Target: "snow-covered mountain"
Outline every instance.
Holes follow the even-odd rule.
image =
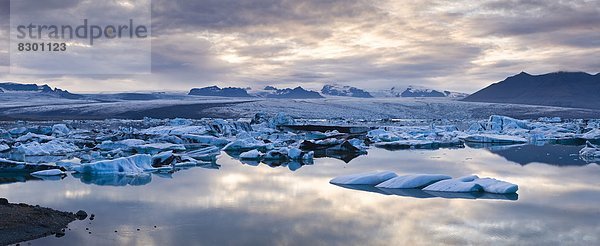
[[[352,97],[367,98],[372,98],[373,96],[368,92],[361,89],[355,88],[357,87],[346,86],[337,84],[334,84],[330,85],[326,85],[321,89],[321,93],[325,95],[338,96]]]
[[[209,96],[230,97],[253,97],[247,93],[246,89],[234,87],[220,88],[217,86],[211,86],[209,87],[199,88],[195,88],[191,89],[188,95],[203,96]]]
[[[45,84],[44,85],[30,84],[23,84],[11,82],[2,82],[0,85],[0,93],[41,93],[44,95],[57,96],[62,98],[71,99],[79,99],[84,96],[76,94],[71,93],[66,90],[62,90],[58,88],[53,89],[49,86]]]
[[[252,93],[259,97],[268,98],[279,98],[300,99],[323,98],[323,96],[317,92],[305,89],[299,86],[295,88],[291,89],[292,88],[279,89],[275,87],[271,86],[267,86],[262,90],[251,91]]]
[[[390,89],[378,91],[373,93],[376,97],[440,97],[459,98],[463,98],[469,95],[465,93],[455,92],[444,90],[439,90],[427,88],[419,86],[411,86],[405,87],[393,87]]]

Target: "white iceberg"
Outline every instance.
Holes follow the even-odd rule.
[[[376,130],[372,130],[367,133],[367,136],[375,142],[389,142],[396,141],[400,140],[400,137],[395,134],[391,132],[389,132],[383,129],[374,129]]]
[[[506,116],[492,115],[487,123],[487,125],[486,129],[489,130],[501,132],[508,130],[521,129],[530,129],[530,128],[527,121],[523,120],[519,120],[509,117]]]
[[[59,169],[51,169],[49,170],[44,170],[31,173],[32,176],[57,176],[66,174],[61,170]]]
[[[459,178],[442,180],[438,182],[432,184],[422,189],[426,191],[449,192],[486,192],[500,194],[507,194],[514,193],[518,190],[518,186],[514,184],[507,182],[490,178],[480,178],[476,175],[472,175]]]
[[[462,177],[459,178],[442,180],[438,182],[432,184],[422,189],[428,191],[451,192],[473,192],[482,191],[483,189],[480,185],[474,182],[472,182],[480,177],[474,175]]]
[[[190,134],[186,134],[181,137],[191,142],[195,143],[199,143],[211,145],[225,145],[229,143],[230,141],[226,139],[212,136],[205,136]]]
[[[252,160],[256,160],[261,158],[263,154],[259,151],[255,149],[251,150],[250,151],[244,152],[239,155],[240,159]]]
[[[485,192],[499,194],[507,194],[514,193],[518,190],[518,186],[514,184],[507,182],[491,178],[482,178],[474,180],[474,182],[481,186]]]
[[[64,124],[56,124],[52,126],[52,132],[54,135],[61,136],[67,135],[70,133],[70,129]]]
[[[446,175],[436,174],[416,174],[412,175],[404,175],[393,178],[375,186],[379,188],[400,189],[407,189],[422,188],[442,180],[451,179],[451,177]]]
[[[61,155],[78,151],[79,149],[78,147],[70,143],[65,142],[57,140],[52,140],[52,141],[45,143],[32,142],[24,144],[21,144],[16,148],[16,152],[20,153],[24,155],[34,156],[49,155]]]
[[[109,140],[105,141],[98,145],[96,147],[100,149],[101,150],[113,150],[120,149],[124,151],[130,151],[136,146],[143,145],[146,143],[144,140],[136,139],[126,139],[120,141],[114,142]]]
[[[376,185],[393,178],[397,176],[394,172],[386,171],[381,172],[375,172],[356,174],[341,176],[335,178],[329,181],[333,184],[344,185]]]
[[[585,147],[579,151],[579,154],[582,159],[589,162],[599,161],[600,159],[600,146],[595,145],[587,141]]]
[[[529,141],[526,139],[521,137],[515,136],[504,135],[496,134],[474,134],[476,135],[471,135],[461,138],[463,140],[467,142],[482,143],[492,143],[503,144],[522,143],[526,143]]]
[[[155,169],[152,166],[152,159],[151,155],[141,154],[131,156],[119,158],[112,160],[106,160],[90,163],[82,164],[79,166],[73,168],[74,171],[78,173],[97,174],[120,174],[135,175],[142,174],[146,171],[151,171]]]
[[[291,159],[296,160],[301,158],[302,156],[302,150],[301,150],[298,148],[290,148],[287,152],[288,157]]]
[[[263,141],[250,137],[246,137],[244,138],[239,138],[234,141],[231,142],[225,146],[224,146],[223,150],[238,151],[243,151],[250,150],[254,149],[265,150],[273,149],[273,144],[267,143]]]
[[[182,151],[186,150],[185,146],[179,144],[163,143],[152,143],[150,144],[146,144],[133,147],[133,148],[137,153],[148,154],[156,154],[165,151]]]
[[[10,147],[8,145],[4,144],[0,144],[0,152],[2,152],[10,149]]]
[[[600,129],[594,129],[590,131],[583,134],[582,137],[583,139],[592,140],[600,139]]]
[[[17,138],[16,141],[18,142],[22,142],[35,141],[39,142],[44,141],[49,141],[54,139],[54,137],[45,135],[37,134],[29,132],[28,133],[24,135]]]

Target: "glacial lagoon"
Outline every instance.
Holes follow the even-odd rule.
[[[0,193],[10,201],[41,205],[64,211],[85,210],[96,218],[72,222],[63,237],[51,236],[31,241],[31,245],[170,245],[174,244],[187,245],[386,245],[447,244],[592,245],[600,242],[600,165],[580,160],[577,152],[584,146],[548,145],[540,146],[531,145],[503,146],[478,146],[429,150],[412,149],[392,151],[371,147],[366,154],[348,161],[330,158],[315,158],[313,164],[242,162],[223,152],[213,164],[181,170],[172,174],[152,174],[141,177],[114,175],[80,175],[69,173],[67,177],[42,180],[29,176],[3,175]],[[379,190],[373,187],[341,187],[328,183],[335,176],[388,169],[399,174],[426,173],[442,173],[455,177],[473,174],[505,180],[519,185],[519,192],[513,196],[491,196],[483,194],[444,195],[434,196],[408,191]]]

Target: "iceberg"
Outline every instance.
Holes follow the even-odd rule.
[[[474,180],[474,182],[481,186],[485,192],[499,194],[507,194],[514,193],[518,190],[518,186],[514,184],[507,182],[491,178],[482,178]]]
[[[246,152],[244,152],[239,155],[240,159],[253,160],[255,160],[260,159],[263,154],[259,151],[255,149],[251,150]]]
[[[330,180],[330,183],[340,185],[376,185],[393,178],[397,176],[394,172],[388,171],[384,171],[382,172],[374,172],[348,175],[344,176],[340,176]]]
[[[11,149],[10,148],[8,145],[4,144],[0,144],[0,152],[6,151]]]
[[[375,186],[378,188],[399,189],[407,189],[422,188],[442,180],[451,179],[451,177],[446,175],[436,174],[416,174],[412,175],[405,175],[396,177],[388,180]]]
[[[32,141],[43,142],[50,141],[54,139],[54,137],[45,135],[37,134],[29,132],[28,133],[24,135],[17,138],[16,141],[19,142],[25,142]]]
[[[56,124],[52,126],[52,133],[55,135],[60,136],[64,136],[69,134],[70,133],[70,129],[64,124]]]
[[[61,155],[74,152],[79,151],[78,147],[70,143],[68,143],[58,140],[52,140],[52,141],[45,143],[32,142],[24,144],[20,144],[16,149],[16,152],[20,153],[24,155],[32,156],[53,155]]]
[[[101,150],[113,150],[120,149],[124,151],[130,151],[136,146],[143,145],[146,143],[144,140],[136,139],[126,139],[120,141],[114,142],[109,140],[105,141],[98,145],[96,147],[100,149]]]
[[[432,184],[428,186],[423,189],[424,191],[443,192],[486,192],[498,194],[507,194],[514,193],[518,190],[518,186],[514,184],[507,182],[490,178],[480,178],[476,175],[472,175],[459,178],[442,180],[438,182]]]
[[[51,170],[47,170],[37,171],[30,174],[33,176],[58,176],[66,174],[61,170],[59,169],[49,169]]]
[[[459,178],[442,180],[438,182],[432,184],[422,189],[425,191],[452,192],[476,192],[484,190],[480,185],[474,182],[472,182],[479,178],[479,177],[475,175],[461,177]]]
[[[222,146],[228,144],[230,141],[226,139],[212,136],[205,136],[190,134],[186,134],[182,136],[182,138],[194,143],[199,143],[211,145],[215,145]]]
[[[85,174],[118,174],[137,175],[142,174],[146,171],[153,171],[154,169],[152,166],[152,156],[145,154],[140,154],[127,157],[123,157],[112,160],[106,160],[90,163],[82,164],[79,166],[73,168],[74,172]]]
[[[579,154],[582,159],[588,162],[591,162],[600,161],[600,146],[595,145],[587,141],[585,147],[579,151]]]
[[[146,154],[156,154],[165,151],[183,151],[187,149],[182,145],[167,143],[152,143],[150,144],[146,144],[133,147],[134,149],[137,153]]]
[[[470,135],[462,138],[462,140],[467,141],[465,142],[484,143],[509,144],[520,143],[526,143],[529,141],[526,139],[521,137],[505,135],[495,134],[476,134],[474,135]]]
[[[254,149],[265,150],[273,149],[273,144],[265,143],[264,141],[253,139],[255,138],[249,137],[245,137],[247,138],[239,138],[234,141],[231,142],[225,146],[224,146],[223,150],[230,151],[245,151]]]
[[[582,137],[584,139],[591,140],[595,140],[600,139],[600,129],[594,129],[590,131],[583,134]]]

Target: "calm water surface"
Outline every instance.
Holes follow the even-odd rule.
[[[368,155],[359,157],[348,163],[331,158],[316,159],[314,165],[272,167],[262,164],[256,166],[241,163],[224,153],[218,160],[219,169],[195,168],[174,173],[171,177],[154,175],[148,178],[134,179],[123,177],[69,177],[56,181],[30,181],[0,185],[0,195],[14,202],[37,204],[65,211],[83,210],[96,215],[96,219],[72,222],[66,235],[61,238],[49,237],[32,241],[31,245],[273,245],[428,245],[450,244],[569,245],[600,245],[600,165],[583,163],[575,154],[581,147],[549,146],[478,149],[471,148],[457,149],[389,151],[371,148]],[[345,188],[329,184],[329,180],[335,176],[377,170],[391,170],[399,174],[414,173],[437,173],[459,176],[473,174],[505,180],[519,185],[518,198],[470,199],[450,199],[438,197],[420,198],[405,194],[395,195],[388,193]]]

